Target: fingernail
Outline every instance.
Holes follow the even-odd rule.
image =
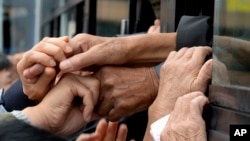
[[[66,72],[67,71],[68,72],[72,70],[73,66],[73,64],[68,60],[63,60],[60,64],[60,69]]]

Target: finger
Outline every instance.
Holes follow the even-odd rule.
[[[118,127],[118,122],[108,122],[108,126],[105,138],[104,137],[104,141],[115,141],[117,131]]]
[[[116,107],[111,107],[113,108],[109,111],[108,115],[108,119],[111,121],[116,121],[120,119],[121,118],[123,117],[121,116],[125,116],[125,114],[123,110],[115,108]]]
[[[190,106],[190,111],[195,115],[201,115],[206,104],[207,106],[208,102],[208,98],[206,96],[202,95],[201,95],[197,97],[196,97],[193,99],[192,100]]]
[[[188,48],[187,51],[186,49],[184,54],[181,55],[185,58],[188,59],[190,59],[191,58],[195,49],[193,48]]]
[[[97,127],[96,128],[95,134],[97,134],[99,139],[100,140],[104,140],[105,137],[107,132],[108,125],[106,119],[102,118],[104,119],[101,119],[98,123]]]
[[[92,51],[91,49],[86,52],[75,55],[67,59],[62,61],[59,66],[62,71],[66,72],[70,72],[78,70],[82,70],[80,69],[87,67],[97,64],[99,63],[97,63],[99,59],[97,58],[104,58],[102,57],[103,55],[101,54],[97,54],[94,50]]]
[[[50,87],[50,85],[52,81],[55,77],[56,76],[56,72],[54,68],[52,68],[46,67],[44,71],[41,75],[37,81],[37,83],[33,85],[37,86],[33,88],[39,88],[39,92],[35,93],[24,92],[27,94],[28,94],[29,99],[34,100],[39,100],[43,98],[46,94]],[[31,92],[36,91],[38,90],[31,90]]]
[[[198,86],[199,90],[203,92],[205,92],[207,87],[209,84],[212,77],[212,67],[213,63],[211,58],[210,60],[206,61],[204,65],[201,68],[198,75],[196,83],[194,85]]]
[[[85,89],[85,93],[81,93],[80,96],[82,96],[83,100],[84,109],[83,114],[85,121],[89,122],[91,119],[94,108],[94,102],[92,98],[92,93],[89,89],[85,87],[86,91]]]
[[[81,91],[79,91],[77,96],[83,97],[82,98],[83,100],[84,110],[83,114],[86,121],[90,121],[91,118],[94,110],[94,108],[98,100],[99,92],[99,81],[91,77],[86,77],[78,76],[77,74],[77,79],[81,82],[82,86],[84,86]]]
[[[193,92],[189,93],[188,93],[178,98],[175,105],[175,110],[177,106],[177,109],[180,109],[189,108],[189,106],[186,105],[188,104],[189,104],[191,100],[195,98],[196,97],[203,95],[204,95],[204,94],[198,91]],[[187,106],[185,106],[181,105],[184,104]]]
[[[49,56],[46,54],[40,52],[34,51],[30,51],[32,52],[25,53],[24,57],[19,62],[17,66],[20,69],[18,70],[23,70],[34,65],[35,64],[40,64],[47,67],[52,67],[56,66],[56,63],[53,58]]]
[[[187,52],[187,50],[190,48],[184,47],[182,48],[178,51],[177,52],[176,58],[180,58],[184,56],[183,55]]]
[[[113,107],[113,101],[110,101],[108,102],[104,100],[102,101],[100,102],[102,103],[98,103],[97,109],[96,109],[98,114],[104,116],[106,116]]]
[[[27,79],[31,79],[38,76],[39,75],[44,71],[45,68],[46,67],[40,64],[36,64],[34,65],[29,68],[24,70],[23,72],[23,76]]]
[[[66,53],[70,53],[74,50],[72,48],[67,45],[69,41],[69,37],[67,36],[61,36],[63,37],[55,38],[47,37],[43,38],[43,40],[41,41],[46,42],[52,44],[53,44],[59,47]]]
[[[166,59],[166,61],[164,62],[170,62],[174,57],[175,59],[175,57],[177,53],[176,51],[171,51]],[[165,64],[167,63],[163,63]]]
[[[88,85],[88,87],[92,93],[92,97],[94,105],[96,105],[98,103],[99,97],[100,93],[99,95],[100,86],[100,82],[96,79],[91,81],[96,81],[94,82],[88,81],[84,81],[82,82],[86,85]],[[89,82],[90,82],[89,84],[85,84]],[[93,79],[92,77],[91,79]]]
[[[84,133],[80,134],[77,138],[76,141],[94,141],[98,139],[98,136],[96,134],[90,133]]]
[[[66,57],[62,48],[62,47],[56,45],[48,42],[41,41],[40,43],[36,45],[33,49],[39,52],[41,52],[47,55],[52,56],[55,60],[60,62],[61,61],[65,59],[66,59]]]
[[[119,127],[117,136],[116,141],[126,141],[128,129],[126,125],[125,124],[121,124]]]
[[[110,38],[108,37],[104,37],[96,36],[84,33],[80,34],[78,34],[72,38],[69,42],[69,45],[72,49],[73,47],[74,53],[78,53],[85,52],[90,48],[107,40],[108,39]]]
[[[212,53],[212,49],[211,47],[203,46],[201,47],[196,47],[194,48],[195,50],[192,56],[192,60],[196,60],[192,62],[196,62],[198,64],[203,64],[207,56],[208,56]]]
[[[160,21],[161,20],[157,19],[154,21],[154,25],[159,26],[160,26]]]

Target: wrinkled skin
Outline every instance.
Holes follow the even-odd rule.
[[[212,60],[205,61],[207,56],[209,56],[212,52],[212,48],[204,46],[202,47],[183,48],[177,52],[176,51],[172,51],[164,63],[161,69],[160,74],[160,79],[159,90],[156,98],[152,105],[150,105],[148,112],[148,123],[146,133],[144,137],[145,141],[148,140],[152,140],[149,130],[152,123],[164,116],[170,113],[174,108],[177,99],[182,96],[191,92],[197,91],[205,92],[211,79],[212,73]]]
[[[88,123],[101,117],[94,113],[94,107],[97,103],[99,94],[99,81],[92,77],[83,77],[78,75],[72,74],[64,74],[56,86],[52,88],[39,104],[33,107],[28,107],[23,110],[24,114],[28,116],[32,125],[37,127],[42,128],[51,132],[59,135],[66,136],[76,132]],[[80,98],[83,99],[76,103],[75,98]]]
[[[194,93],[190,93],[178,98],[175,105],[174,109],[171,113],[167,124],[161,134],[161,140],[164,141],[207,141],[205,122],[202,117],[202,114],[204,106],[208,104],[208,99],[203,93],[199,92],[192,92]]]
[[[96,108],[98,114],[105,116],[106,114],[110,120],[114,121],[118,120],[122,117],[144,110],[148,108],[152,103],[156,96],[158,89],[158,77],[153,67],[144,67],[132,68],[128,67],[110,66],[103,67],[97,72],[93,75],[100,81],[100,95],[98,105]]]

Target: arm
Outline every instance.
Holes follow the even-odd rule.
[[[84,68],[95,65],[121,64],[128,63],[149,63],[156,62],[158,63],[164,60],[168,55],[170,51],[175,50],[176,37],[176,33],[157,33],[153,34],[142,34],[123,37],[110,38],[106,38],[104,42],[98,44],[90,47],[84,40],[88,40],[89,35],[83,34],[79,34],[69,41],[69,46],[73,48],[74,52],[73,56],[65,60],[60,63],[60,69],[65,72],[68,72]]]
[[[53,133],[64,136],[69,135],[77,131],[89,122],[100,117],[93,113],[94,107],[97,102],[99,94],[99,82],[95,79],[91,77],[84,77],[72,74],[65,74],[55,87],[54,86],[38,105],[32,107],[28,107],[21,111],[29,118],[30,123],[34,126],[41,128]],[[76,102],[76,98],[80,98],[80,101]]]
[[[212,63],[213,62],[209,61],[204,64],[206,56],[212,53],[211,47],[195,47],[190,49],[184,48],[177,52],[171,52],[168,58],[164,63],[161,69],[160,76],[160,82],[158,94],[152,105],[149,107],[148,116],[148,124],[146,132],[143,140],[152,140],[152,139],[149,133],[150,125],[157,120],[162,117],[168,114],[173,110],[175,102],[176,102],[177,98],[190,92],[196,91],[200,91],[205,92],[211,78],[212,68]]]

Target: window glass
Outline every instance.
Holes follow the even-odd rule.
[[[4,1],[3,2],[3,32],[3,51],[8,54],[19,52],[21,52],[29,49],[34,43],[34,34],[35,23],[34,25],[35,19],[35,14],[34,10],[35,5],[35,1],[19,0],[8,0]]]
[[[48,0],[46,0],[42,2],[42,19],[41,17],[42,25],[42,37],[47,36],[51,36],[55,37],[60,36],[68,36],[72,37],[76,34],[77,24],[77,20],[79,19],[83,20],[83,17],[77,17],[77,15],[79,11],[77,11],[78,6],[80,4],[80,0],[79,1],[78,5],[76,5],[72,6],[72,2],[73,4],[74,2],[67,0],[52,0],[54,1]],[[83,12],[83,7],[81,7],[82,11],[79,12]],[[82,26],[84,25],[79,25]]]
[[[230,85],[246,87],[250,87],[250,26],[250,1],[244,0],[215,0],[215,9],[214,32],[214,51],[213,55],[214,61],[213,77],[212,82],[213,84],[222,85]]]
[[[124,19],[128,19],[128,13],[129,15],[128,8],[128,0],[98,0],[97,3],[97,26],[96,33],[97,35],[108,36],[113,36],[119,34],[120,34],[120,29],[121,21]]]

